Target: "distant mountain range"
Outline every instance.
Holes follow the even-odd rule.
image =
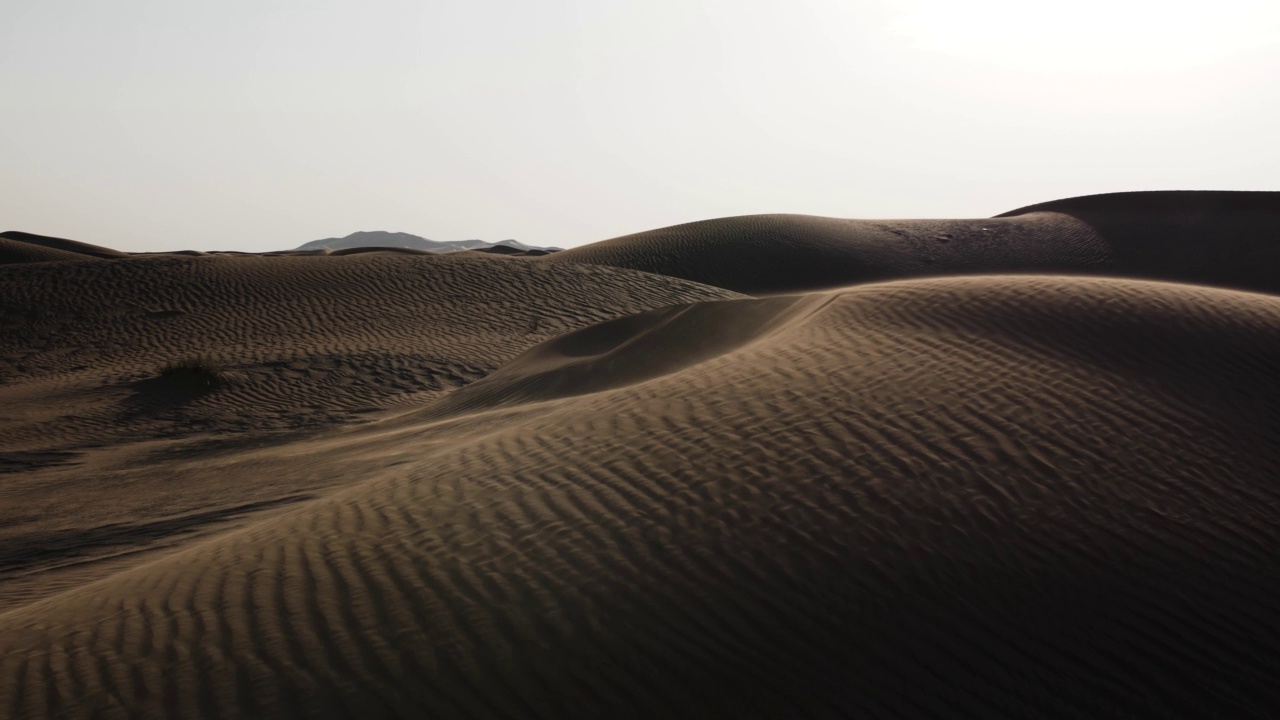
[[[297,250],[315,250],[326,249],[333,250],[364,247],[378,247],[409,248],[435,253],[447,253],[468,250],[487,250],[496,248],[495,252],[513,252],[535,254],[543,254],[560,251],[558,247],[534,247],[509,239],[491,243],[476,239],[453,241],[435,241],[407,233],[379,231],[362,231],[340,238],[330,238],[312,241],[300,246]]]

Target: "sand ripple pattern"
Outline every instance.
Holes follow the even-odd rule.
[[[0,424],[5,429],[0,452],[64,450],[138,438],[192,433],[316,427],[407,402],[420,402],[477,379],[537,342],[587,325],[656,307],[739,295],[675,279],[616,269],[542,266],[523,259],[469,253],[464,256],[365,254],[344,257],[170,256],[0,266]],[[207,354],[225,366],[227,381],[214,392],[193,398],[150,391],[145,381],[156,376],[166,362]]]
[[[402,446],[416,438],[455,437],[356,486],[81,588],[0,615],[0,714],[21,718],[240,717],[672,718],[1005,717],[1073,718],[1268,717],[1280,706],[1280,490],[1280,298],[1227,291],[1131,281],[1054,278],[949,278],[874,285],[802,298],[721,302],[557,339],[467,389],[476,403],[398,418],[386,428]],[[588,395],[498,397],[535,372],[552,382],[557,370],[601,375]],[[688,359],[655,375],[632,366],[627,348],[660,342]],[[722,344],[708,330],[732,317],[744,324],[736,343]]]

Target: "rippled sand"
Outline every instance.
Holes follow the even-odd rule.
[[[1280,342],[1279,249],[1280,201],[1267,194],[1195,193],[1064,200],[996,221],[852,221],[779,215],[722,220],[639,234],[544,257],[365,253],[342,256],[101,256],[35,238],[4,238],[0,300],[0,717],[645,717],[1269,717],[1280,705],[1280,490]],[[157,374],[166,361],[210,354],[224,365],[216,385],[174,387]]]

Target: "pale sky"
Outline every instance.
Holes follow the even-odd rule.
[[[324,0],[2,0],[0,15],[0,228],[66,237],[129,251],[192,249],[272,250],[360,230],[404,231],[439,240],[513,238],[530,244],[572,246],[675,223],[741,214],[786,212],[860,218],[985,217],[1031,203],[1082,194],[1147,189],[1280,189],[1280,1],[1261,1],[809,0],[494,1]]]

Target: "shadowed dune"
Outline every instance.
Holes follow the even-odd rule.
[[[76,241],[38,235],[17,231],[7,231],[0,234],[0,265],[15,263],[40,262],[126,257],[125,253]]]
[[[430,415],[439,416],[549,399],[594,393],[660,376],[750,341],[768,328],[789,318],[796,308],[805,308],[802,296],[782,296],[776,298],[738,301],[728,304],[705,303],[664,308],[585,328],[542,344],[503,366],[500,372],[448,396],[431,407]]]
[[[13,240],[0,235],[0,265],[10,264],[94,259],[93,257],[36,244]]]
[[[878,717],[1142,718],[1269,717],[1280,704],[1280,491],[1280,296],[1092,273],[1277,290],[1274,193],[1141,193],[1061,200],[985,220],[859,221],[780,215],[715,220],[629,236],[539,258],[468,252],[440,256],[390,252],[102,256],[4,236],[0,252],[31,259],[0,268],[0,718],[819,718]]]
[[[799,215],[760,215],[709,220],[639,233],[562,251],[539,261],[556,264],[585,263],[638,269],[703,282],[751,294],[792,292],[900,278],[961,273],[1026,272],[1067,272],[1075,268],[1102,267],[1110,254],[1104,241],[1084,223],[1060,214],[1042,213],[1031,216],[998,220],[851,220]]]
[[[1256,192],[1167,191],[1119,193],[1066,199],[1039,204],[1002,214],[999,218],[1034,216],[1043,213],[1060,213],[1084,222],[1106,239],[1114,254],[1108,272],[1134,277],[1170,280],[1269,292],[1280,292],[1280,192]]]
[[[326,254],[337,256],[354,255],[371,253],[386,254],[421,255],[425,255],[432,254],[426,251],[412,248],[357,247],[351,248],[343,248],[335,250],[330,250]]]
[[[347,489],[87,586],[0,614],[0,681],[15,716],[352,717],[1264,717],[1280,699],[1280,570],[1272,561],[1280,520],[1273,473],[1280,464],[1280,298],[1204,288],[1101,279],[979,277],[890,283],[795,299],[725,301],[620,320],[548,342],[459,393],[491,396],[454,414],[429,408],[313,445],[298,467],[451,437]],[[553,388],[560,373],[600,391],[493,402],[494,388],[519,388],[534,369]],[[667,346],[670,362],[655,377],[643,352],[630,358],[623,347]],[[730,344],[707,331],[738,322]]]
[[[1008,273],[1052,273],[1121,276],[1173,280],[1271,292],[1280,292],[1280,192],[1149,192],[1091,196],[1036,205],[985,220],[851,220],[795,215],[759,215],[703,221],[643,232],[567,250],[545,258],[547,263],[588,263],[637,269],[674,276],[754,294],[802,291],[873,281],[940,275]]]

